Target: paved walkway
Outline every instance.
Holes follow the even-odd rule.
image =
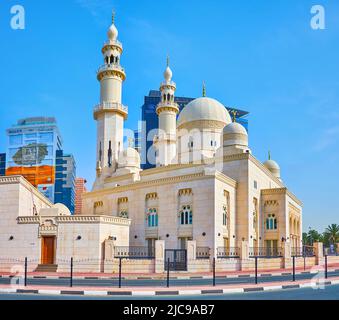
[[[130,273],[123,273],[121,278],[128,280],[133,280],[164,279],[167,274],[165,272],[160,274],[152,273],[140,273],[136,274]],[[170,272],[170,279],[181,279],[212,278],[212,272],[201,272],[197,273],[181,272]],[[117,273],[108,274],[106,273],[78,273],[74,272],[73,277],[76,279],[110,279],[119,277]],[[237,271],[217,272],[216,277],[236,278],[239,277],[255,277],[254,270],[249,270],[245,271]],[[28,275],[29,278],[69,278],[71,273],[59,272],[55,273],[29,272]],[[258,276],[276,276],[292,274],[293,270],[291,267],[287,269],[274,269],[258,270]],[[316,273],[319,271],[324,271],[324,266],[318,266],[308,267],[305,268],[301,267],[296,268],[296,274],[311,273]],[[328,266],[328,272],[339,271],[339,264],[332,264]],[[0,277],[14,277],[13,273],[0,271]]]
[[[321,288],[322,286],[337,285],[339,284],[339,277],[335,277],[327,279],[317,277],[316,279],[309,280],[299,280],[294,282],[290,281],[282,282],[274,282],[256,285],[250,284],[237,284],[210,286],[189,287],[189,289],[186,287],[154,288],[129,287],[127,288],[97,287],[78,287],[74,288],[64,287],[60,287],[56,288],[52,286],[31,286],[27,287],[8,285],[0,285],[0,293],[40,294],[49,295],[79,295],[102,296],[164,296],[187,295],[201,295],[214,294],[239,293],[278,290],[304,288]]]

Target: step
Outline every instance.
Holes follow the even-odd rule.
[[[53,264],[49,265],[45,265],[39,264],[35,271],[36,272],[57,272],[58,266],[58,265]]]

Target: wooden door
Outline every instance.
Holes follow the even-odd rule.
[[[55,237],[43,237],[42,240],[42,264],[49,265],[54,264],[54,260],[55,242]]]

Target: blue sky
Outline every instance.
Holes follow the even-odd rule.
[[[136,129],[143,98],[151,88],[158,88],[166,62],[166,54],[170,54],[174,78],[178,85],[177,96],[201,96],[202,81],[206,82],[208,95],[228,105],[250,111],[250,144],[255,156],[264,162],[269,148],[282,168],[282,177],[286,184],[304,202],[304,230],[310,226],[321,230],[330,223],[339,223],[339,212],[337,201],[339,194],[339,148],[339,1],[277,0],[273,1],[261,0],[198,1],[188,0],[156,1],[152,0],[63,0],[59,1],[31,0],[5,0],[0,3],[0,38],[2,43],[0,54],[0,152],[5,150],[5,130],[20,118],[31,116],[56,116],[64,141],[64,149],[76,156],[78,175],[87,178],[91,185],[95,172],[95,149],[96,129],[92,114],[93,107],[99,100],[99,87],[95,73],[102,60],[100,51],[110,24],[112,7],[117,11],[116,23],[120,33],[118,38],[125,46],[121,64],[126,68],[127,78],[123,89],[124,103],[131,109],[126,127]],[[26,11],[26,30],[15,30],[10,29],[10,7],[17,4],[23,5]],[[326,12],[326,30],[314,30],[310,27],[311,7],[316,4],[324,5]]]

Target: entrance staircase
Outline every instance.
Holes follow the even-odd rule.
[[[52,273],[57,272],[58,266],[59,265],[51,264],[41,264],[36,268],[35,272],[43,272],[50,273],[48,272]]]

